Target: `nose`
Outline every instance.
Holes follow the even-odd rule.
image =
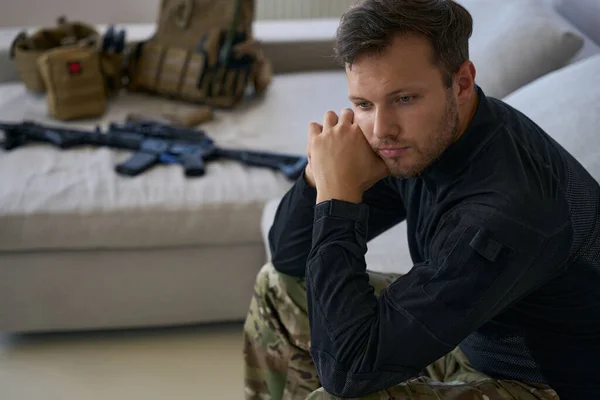
[[[392,137],[396,137],[399,133],[399,127],[395,120],[393,112],[392,112],[384,107],[378,109],[375,113],[375,117],[373,129],[373,134],[377,139],[381,140]]]

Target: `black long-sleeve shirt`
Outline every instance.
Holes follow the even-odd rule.
[[[492,377],[546,383],[556,390],[562,399],[600,399],[600,189],[597,183],[577,161],[527,117],[499,100],[489,98],[477,87],[479,102],[476,113],[465,133],[444,154],[419,177],[402,180],[388,177],[367,190],[360,205],[332,199],[316,205],[316,191],[301,177],[281,201],[269,237],[273,265],[282,273],[306,277],[312,353],[323,387],[335,395],[353,397],[380,390],[412,378],[431,363],[460,345],[474,367]],[[414,267],[376,298],[370,285],[364,259],[368,241],[405,219],[407,223],[409,246]]]

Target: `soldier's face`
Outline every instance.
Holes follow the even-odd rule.
[[[373,149],[385,162],[391,175],[401,178],[411,177],[417,175],[443,153],[459,134],[460,129],[458,105],[452,87],[448,88],[444,83],[440,69],[432,63],[432,48],[428,41],[421,37],[410,36],[395,39],[390,47],[380,54],[360,56],[351,66],[346,68],[349,92],[349,98],[353,105],[355,119]]]

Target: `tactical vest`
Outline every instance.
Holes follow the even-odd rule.
[[[218,108],[230,108],[236,105],[245,95],[249,87],[253,87],[255,92],[260,93],[266,89],[271,79],[271,64],[263,55],[260,45],[253,37],[252,26],[255,10],[254,0],[161,0],[156,32],[151,39],[137,44],[132,50],[129,67],[129,90],[146,92],[197,103],[202,103]]]
[[[48,114],[59,120],[69,120],[96,117],[104,113],[108,96],[117,92],[123,85],[123,72],[125,40],[125,31],[117,32],[111,27],[103,37],[92,26],[79,22],[68,22],[64,17],[59,19],[56,27],[41,29],[28,36],[26,32],[21,32],[13,41],[11,48],[11,56],[15,61],[18,73],[28,91],[47,94]]]

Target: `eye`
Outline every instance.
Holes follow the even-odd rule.
[[[354,104],[356,105],[355,106],[359,108],[364,109],[368,108],[370,105],[370,103],[366,102],[358,102]]]
[[[398,100],[401,103],[406,104],[410,103],[413,99],[415,97],[411,96],[401,96],[403,97],[399,97]]]

